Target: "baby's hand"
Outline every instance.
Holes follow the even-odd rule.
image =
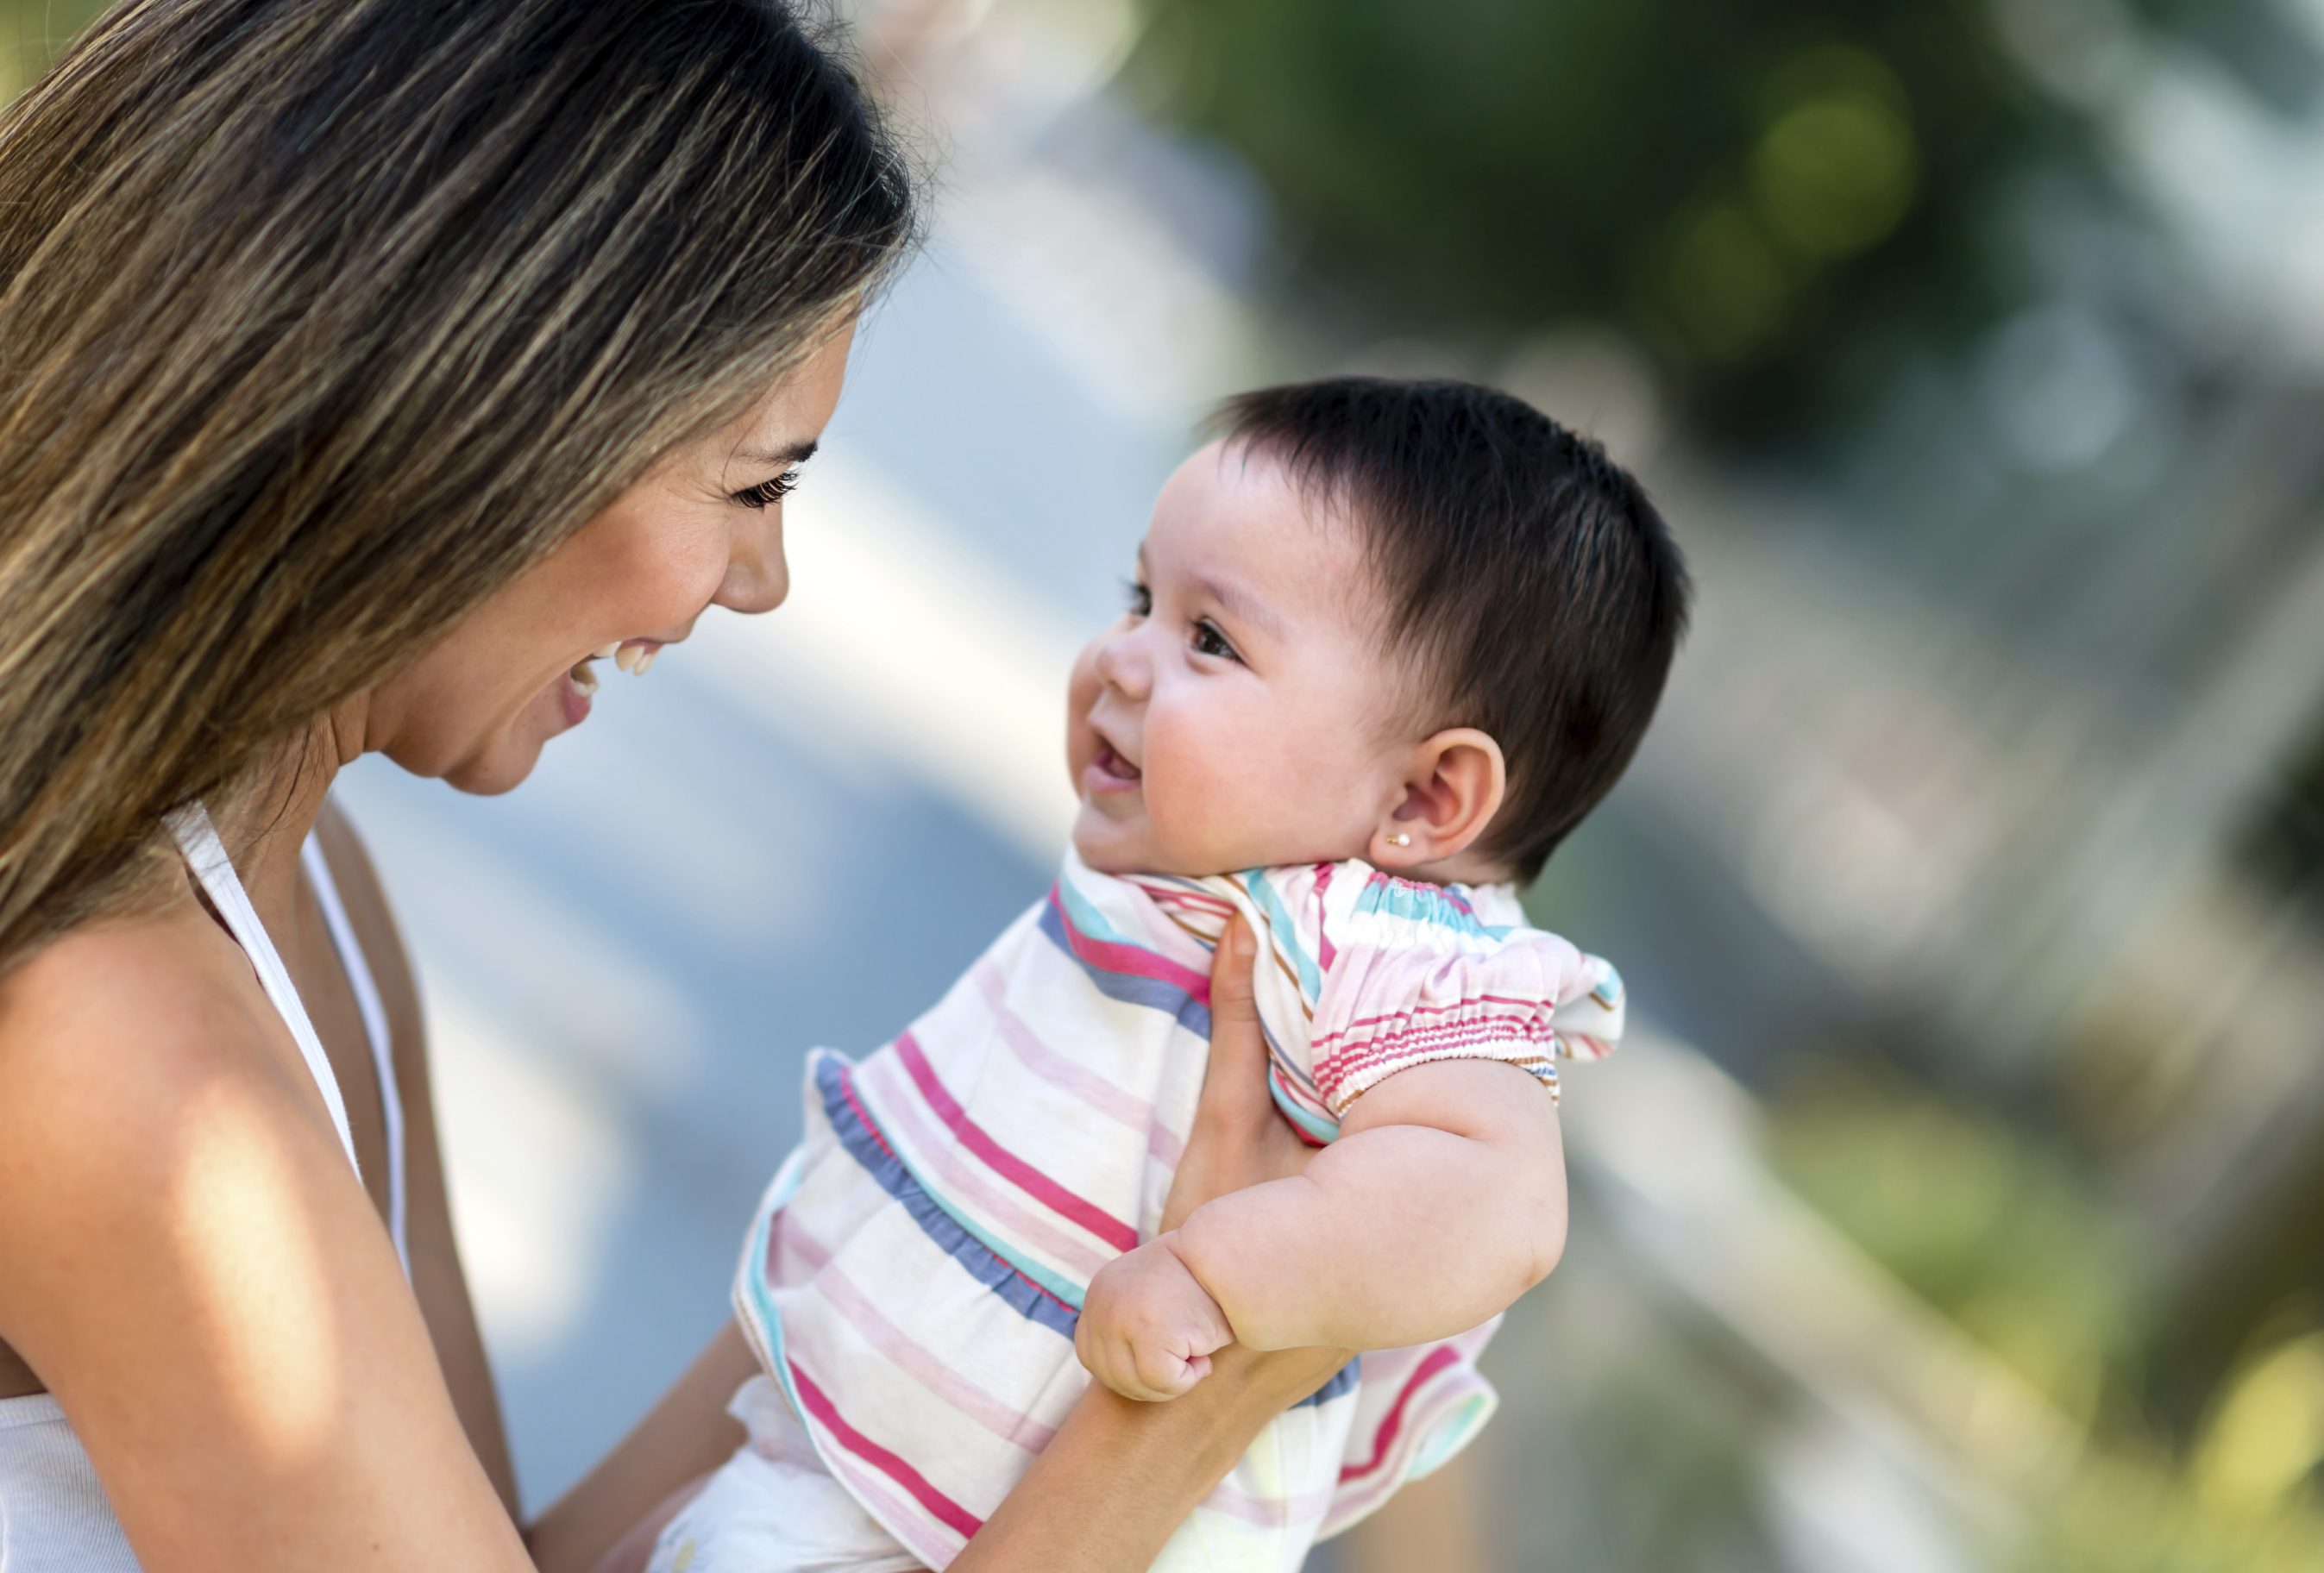
[[[1210,1355],[1235,1339],[1223,1311],[1176,1255],[1167,1235],[1109,1262],[1093,1277],[1074,1335],[1077,1355],[1092,1375],[1120,1394],[1139,1401],[1156,1402],[1181,1396],[1211,1371]]]

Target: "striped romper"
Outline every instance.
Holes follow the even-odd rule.
[[[1512,888],[1416,884],[1352,860],[1199,878],[1094,874],[1069,852],[1056,886],[1004,933],[934,1009],[860,1062],[823,1049],[807,1064],[806,1138],[773,1179],[745,1240],[734,1302],[763,1368],[733,1404],[752,1439],[660,1537],[655,1573],[872,1573],[948,1564],[1044,1447],[1088,1382],[1072,1341],[1083,1291],[1101,1265],[1153,1237],[1198,1099],[1208,1045],[1210,952],[1230,914],[1240,909],[1259,937],[1256,989],[1277,1106],[1312,1142],[1329,1143],[1350,1100],[1394,1071],[1429,1060],[1479,1056],[1518,1062],[1556,1090],[1556,1059],[1602,1057],[1622,1030],[1622,987],[1611,965],[1525,924]],[[1369,1353],[1270,1425],[1168,1543],[1157,1568],[1296,1569],[1314,1540],[1342,1531],[1465,1445],[1497,1402],[1473,1364],[1490,1325],[1434,1346]]]

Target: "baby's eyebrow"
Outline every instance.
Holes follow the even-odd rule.
[[[1254,624],[1272,638],[1279,639],[1283,637],[1282,624],[1270,609],[1257,598],[1229,584],[1207,578],[1197,578],[1194,582],[1196,587],[1223,608],[1230,617],[1240,622]]]

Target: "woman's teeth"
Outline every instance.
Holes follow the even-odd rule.
[[[650,644],[624,644],[617,641],[601,647],[569,668],[568,675],[577,691],[584,696],[595,696],[602,684],[590,665],[595,660],[612,658],[622,670],[633,676],[643,676],[652,664],[659,647]]]

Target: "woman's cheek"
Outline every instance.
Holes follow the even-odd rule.
[[[642,596],[635,616],[641,626],[634,637],[642,637],[687,625],[709,608],[725,588],[731,565],[723,550],[714,555],[700,551],[678,561],[664,564],[652,590],[650,606]]]

